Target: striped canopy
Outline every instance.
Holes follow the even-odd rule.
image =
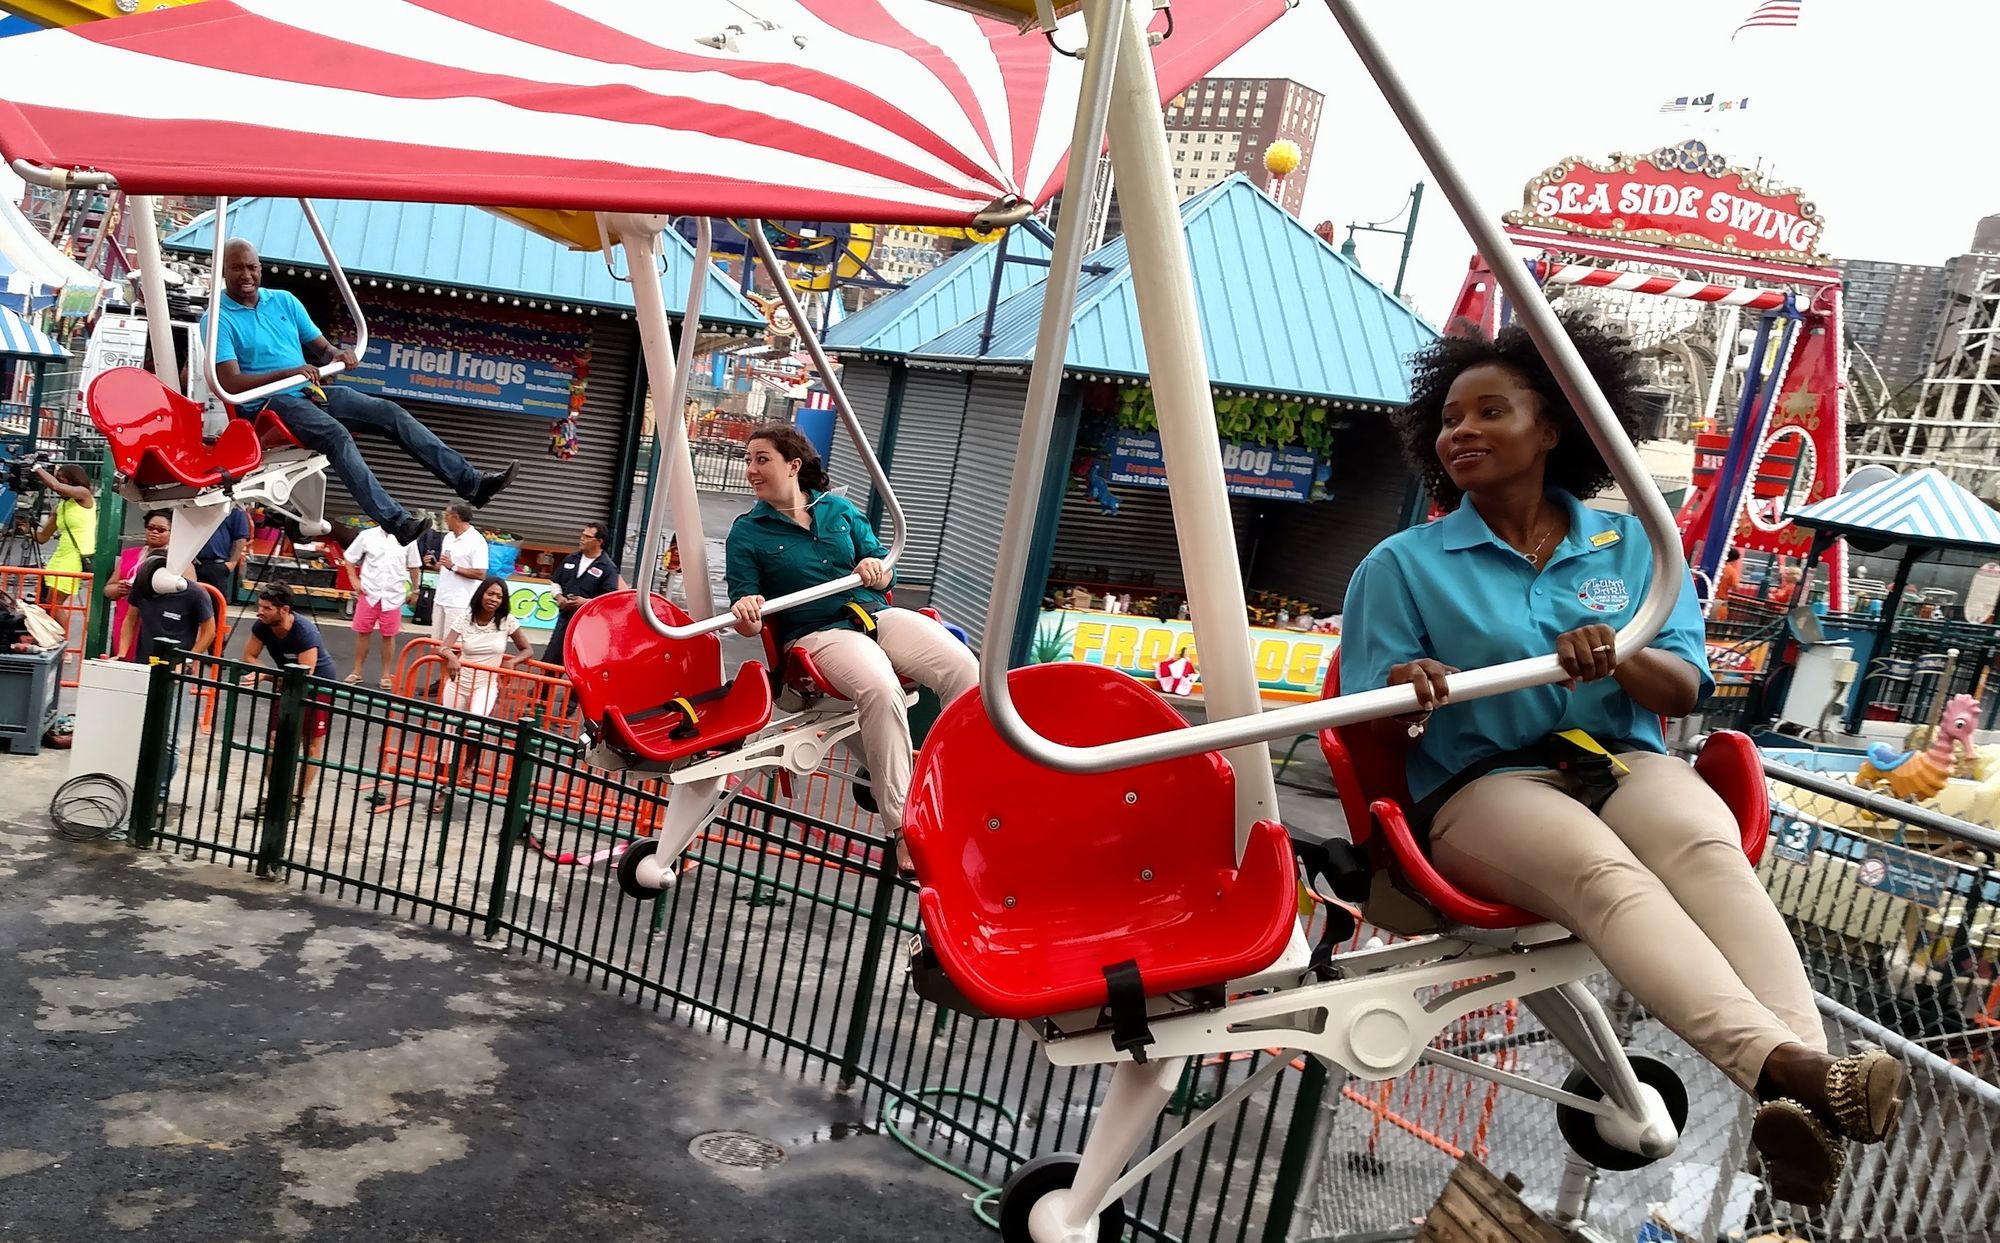
[[[2000,549],[2000,514],[1937,469],[1925,469],[1843,495],[1832,497],[1790,514],[1796,523],[1860,543],[1881,546],[1900,544],[1935,548]]]
[[[41,331],[26,322],[12,311],[0,306],[0,358],[51,359],[64,359],[70,356],[67,351]]]
[[[0,153],[54,167],[110,172],[127,192],[342,197],[511,207],[918,224],[966,224],[985,211],[1045,202],[1060,186],[1082,69],[1039,34],[927,0],[735,0],[730,4],[618,0],[212,0],[206,3],[0,41]],[[1175,0],[1175,33],[1153,51],[1163,96],[1171,98],[1284,13],[1287,0]]]

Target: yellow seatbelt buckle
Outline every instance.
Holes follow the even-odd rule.
[[[1601,756],[1609,760],[1614,771],[1620,776],[1627,775],[1630,769],[1586,731],[1581,729],[1572,729],[1559,732],[1556,736],[1568,741],[1587,752]]]

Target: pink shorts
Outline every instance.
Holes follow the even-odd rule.
[[[387,606],[377,604],[364,595],[357,595],[352,626],[353,631],[358,634],[379,633],[385,637],[395,637],[400,631],[402,620],[403,607],[400,603]]]

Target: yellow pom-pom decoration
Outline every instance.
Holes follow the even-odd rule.
[[[1277,177],[1285,177],[1297,170],[1302,161],[1302,151],[1297,143],[1288,139],[1281,139],[1268,147],[1264,155],[1264,165],[1268,172]]]

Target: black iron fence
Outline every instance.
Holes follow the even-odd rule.
[[[209,660],[154,664],[144,736],[173,743],[147,748],[134,784],[132,842],[145,848],[170,848],[531,956],[769,1059],[790,1072],[859,1094],[883,1132],[978,1189],[973,1208],[988,1219],[997,1187],[1015,1165],[1038,1153],[1079,1148],[1109,1070],[1053,1068],[1019,1025],[972,1020],[921,1001],[905,984],[905,944],[917,931],[916,903],[881,835],[759,798],[740,796],[694,845],[678,881],[651,903],[625,898],[611,874],[614,853],[658,821],[670,796],[666,787],[585,767],[572,740],[530,721],[497,721],[366,689]],[[1134,1239],[1283,1243],[1327,1077],[1303,1058],[1127,1197]],[[1264,1056],[1191,1064],[1154,1137],[1161,1141],[1270,1060]]]

